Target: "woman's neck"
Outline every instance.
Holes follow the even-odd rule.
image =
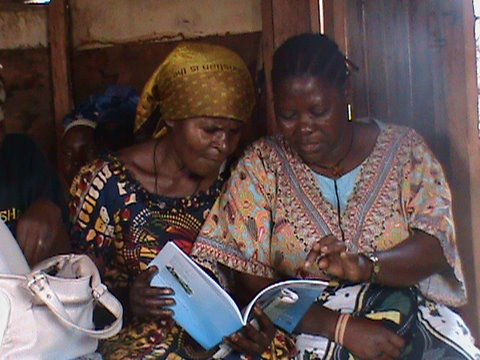
[[[326,167],[318,166],[312,166],[312,169],[316,172],[329,178],[336,179],[351,171],[363,163],[370,155],[374,149],[379,135],[381,131],[377,124],[373,122],[371,123],[352,123],[348,125],[351,130],[351,138],[346,137],[342,145],[339,149],[338,153],[344,155],[336,157],[337,162],[335,166]]]
[[[332,153],[330,159],[332,159],[331,164],[316,164],[312,166],[313,170],[316,172],[331,178],[339,178],[348,171],[345,171],[348,160],[352,151],[355,139],[355,135],[354,126],[350,125],[346,127],[346,132],[338,146]]]
[[[193,173],[188,169],[177,152],[175,146],[167,135],[165,138],[156,141],[154,145],[152,164],[154,177],[154,192],[163,195],[168,195],[173,191],[178,196],[189,196],[201,191],[205,191],[214,183],[218,176],[218,173],[203,177]]]

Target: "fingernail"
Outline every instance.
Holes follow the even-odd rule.
[[[347,257],[347,253],[345,252],[343,252],[339,255],[343,258],[346,258]]]
[[[310,267],[311,266],[311,262],[310,261],[306,261],[304,265],[304,267]]]
[[[325,246],[320,250],[323,252],[327,252],[328,251],[328,247],[326,246]]]
[[[254,310],[256,314],[256,315],[260,315],[262,311],[259,305],[256,305],[254,308]]]

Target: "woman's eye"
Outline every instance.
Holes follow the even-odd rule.
[[[287,121],[291,120],[295,120],[296,116],[297,115],[293,112],[281,112],[281,110],[278,114],[278,117],[282,120]]]
[[[205,130],[203,131],[209,134],[213,134],[219,130],[218,128],[209,127],[207,128],[202,129]]]
[[[325,116],[328,112],[328,110],[315,110],[311,111],[311,114],[316,117],[320,117]]]

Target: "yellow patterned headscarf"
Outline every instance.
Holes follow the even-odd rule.
[[[157,108],[160,112],[160,120],[154,133],[155,139],[161,136],[166,132],[165,121],[180,120],[201,116],[227,118],[245,122],[250,118],[254,104],[254,93],[253,82],[245,64],[239,55],[224,47],[201,43],[182,43],[176,47],[158,68],[145,85],[137,110],[135,125],[135,132],[141,129]]]

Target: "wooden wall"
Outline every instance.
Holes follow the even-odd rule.
[[[74,51],[72,59],[73,91],[75,103],[83,100],[90,95],[104,90],[108,85],[117,83],[128,84],[140,90],[153,72],[170,52],[179,42],[174,40],[169,42],[130,43],[109,47]],[[246,62],[253,75],[255,75],[260,43],[260,32],[244,34],[206,37],[189,41],[201,41],[224,46],[236,51]]]
[[[354,113],[357,117],[368,116],[403,125],[413,127],[423,135],[443,165],[452,189],[458,240],[468,284],[470,302],[462,313],[474,331],[478,334],[478,284],[480,273],[474,259],[480,259],[478,240],[480,233],[473,232],[480,215],[475,207],[480,199],[470,197],[475,186],[473,179],[479,171],[480,162],[472,162],[473,157],[478,158],[479,145],[476,110],[476,86],[470,82],[475,81],[474,58],[473,11],[472,0],[325,0],[326,22],[326,32],[337,39],[351,60],[361,68],[352,78],[354,89]]]
[[[7,92],[6,111],[6,124],[8,132],[19,132],[28,134],[42,147],[53,161],[56,143],[55,138],[53,113],[49,52],[47,48],[0,50],[0,63],[3,67],[1,74],[5,80]]]

